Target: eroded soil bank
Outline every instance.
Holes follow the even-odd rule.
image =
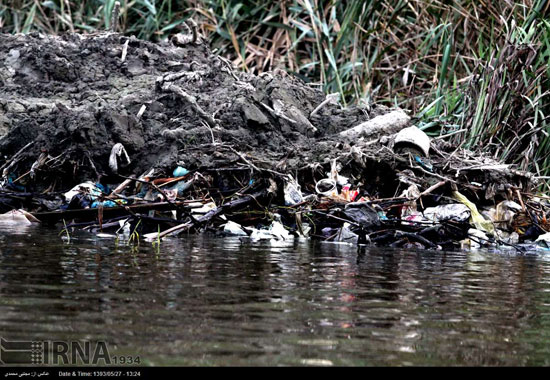
[[[235,70],[224,60],[211,52],[206,45],[199,43],[176,47],[169,42],[155,44],[115,34],[46,36],[45,35],[0,35],[0,132],[3,136],[0,142],[0,150],[5,158],[9,158],[30,141],[35,143],[25,151],[19,166],[24,170],[45,150],[53,157],[63,154],[57,165],[60,189],[94,177],[96,171],[109,174],[108,160],[113,144],[123,143],[132,162],[121,170],[127,173],[140,173],[152,167],[167,170],[182,160],[189,169],[216,165],[238,158],[233,154],[220,157],[191,149],[214,143],[226,143],[250,153],[276,157],[310,146],[319,138],[354,126],[383,111],[354,108],[345,110],[334,104],[328,104],[309,120],[308,116],[325,98],[324,94],[281,72],[259,76],[251,75]],[[169,82],[196,99],[196,104],[214,120],[210,126],[191,104],[172,92],[163,90],[157,79],[175,77]],[[287,116],[277,117],[282,107]]]

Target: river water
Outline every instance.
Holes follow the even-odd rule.
[[[522,255],[487,252],[443,252],[391,250],[368,248],[361,251],[352,246],[303,240],[274,245],[268,242],[253,243],[235,238],[191,236],[163,241],[158,247],[143,241],[138,246],[106,237],[102,238],[82,233],[67,239],[56,230],[42,228],[15,229],[0,227],[0,336],[7,340],[66,341],[105,341],[111,356],[139,357],[140,365],[240,366],[311,365],[319,366],[494,365],[550,365],[550,260],[543,255]]]

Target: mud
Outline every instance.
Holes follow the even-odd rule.
[[[492,200],[497,193],[505,193],[513,189],[529,189],[532,179],[525,173],[502,170],[475,170],[469,155],[441,142],[431,143],[436,154],[432,156],[433,174],[392,152],[391,139],[387,136],[349,141],[341,138],[338,133],[389,111],[386,107],[342,107],[336,102],[329,102],[319,110],[310,115],[327,98],[321,91],[282,71],[269,73],[258,76],[238,71],[200,42],[177,46],[168,41],[153,43],[113,33],[101,33],[90,35],[69,34],[53,36],[34,34],[25,35],[0,35],[0,150],[4,180],[20,191],[62,192],[86,180],[115,184],[122,182],[118,175],[138,176],[155,167],[157,177],[169,176],[177,165],[204,173],[219,168],[248,169],[255,172],[240,182],[258,179],[258,172],[269,175],[293,174],[307,191],[314,193],[315,182],[326,175],[335,159],[339,171],[373,198],[394,197],[412,183],[424,189],[448,177],[447,190],[457,185],[471,190],[469,196]],[[120,160],[116,174],[109,166],[110,149],[117,143],[123,143],[131,161]],[[499,164],[491,159],[479,160],[479,154],[474,163]]]
[[[216,167],[238,160],[238,156],[222,148],[226,143],[250,156],[267,162],[268,166],[293,152],[312,146],[321,138],[354,126],[386,110],[382,108],[369,111],[356,107],[344,109],[335,104],[328,104],[309,120],[308,116],[325,98],[323,93],[282,72],[257,76],[237,71],[202,43],[175,46],[168,42],[153,43],[111,33],[93,35],[66,34],[61,36],[31,35],[0,35],[0,152],[6,161],[30,141],[34,143],[20,155],[20,160],[9,169],[13,178],[23,175],[43,152],[59,159],[37,171],[37,176],[27,184],[41,188],[65,189],[83,180],[94,179],[98,174],[111,175],[108,161],[112,146],[122,142],[132,161],[119,169],[122,174],[140,174],[152,167],[169,172],[179,163],[190,169]],[[177,75],[171,83],[196,100],[196,104],[208,115],[213,115],[214,124],[210,126],[191,104],[173,93],[163,90],[158,81]],[[289,170],[304,164],[295,160],[290,162]],[[285,113],[283,117],[276,115],[278,109]],[[217,150],[224,154],[213,154]]]

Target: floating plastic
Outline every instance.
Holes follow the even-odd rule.
[[[496,206],[496,223],[502,223],[504,222],[506,226],[510,226],[516,213],[522,210],[522,206],[517,203],[513,201],[503,201]]]
[[[39,223],[41,222],[28,212],[24,210],[12,210],[0,215],[0,223],[4,224],[23,225],[29,225],[33,223]]]
[[[404,225],[413,225],[417,222],[427,221],[426,220],[424,216],[421,212],[417,211],[411,211],[406,215],[401,217],[402,223]],[[388,219],[384,214],[384,217],[381,216],[379,211],[380,220],[386,220]]]
[[[497,233],[498,238],[501,242],[514,245],[519,243],[519,234],[515,231],[510,233],[505,231],[500,230],[496,230],[496,235]]]
[[[210,211],[218,207],[216,205],[214,202],[210,202],[205,204],[204,204],[200,207],[196,208],[192,208],[191,211],[192,214],[205,214]],[[189,206],[196,205],[198,204],[194,203],[193,204],[189,204]]]
[[[277,221],[273,221],[269,229],[269,231],[273,236],[276,240],[289,240],[293,238],[293,237],[285,228],[281,223]]]
[[[344,223],[342,227],[343,228],[340,228],[336,237],[335,241],[342,242],[344,242],[353,244],[357,244],[359,236],[350,229],[351,225],[348,223]]]
[[[410,200],[404,204],[401,210],[401,218],[404,219],[410,215],[418,215],[417,208],[417,204],[416,199],[420,198],[420,192],[416,184],[411,184],[407,189],[403,191],[400,197],[408,198]]]
[[[69,203],[67,207],[67,209],[71,210],[72,209],[83,209],[90,208],[92,202],[92,198],[89,194],[77,193],[77,194],[73,196]]]
[[[419,156],[415,156],[414,158],[417,163],[422,167],[430,172],[433,171],[433,165],[429,162],[425,160],[422,160]]]
[[[359,193],[358,190],[351,190],[351,186],[348,184],[342,187],[341,195],[342,198],[349,202],[353,202],[356,198]]]
[[[117,157],[120,157],[123,153],[128,165],[131,161],[126,151],[125,147],[120,143],[116,143],[112,148],[111,153],[109,159],[109,166],[113,172],[113,173],[117,173],[118,171],[118,166]]]
[[[366,203],[354,202],[356,203],[348,203],[345,208],[344,213],[346,217],[350,219],[364,228],[367,228],[380,225],[380,217],[377,211],[373,207]]]
[[[465,249],[480,248],[481,246],[488,245],[490,241],[487,235],[483,231],[476,229],[469,229],[468,234],[469,238],[465,239],[466,240],[461,241],[461,247]]]
[[[269,240],[273,239],[273,237],[269,230],[263,229],[253,229],[252,234],[251,232],[250,239],[253,241],[265,240]]]
[[[111,200],[107,200],[102,202],[100,201],[96,201],[92,202],[91,206],[89,207],[93,208],[97,208],[101,205],[106,208],[116,207],[120,205]]]
[[[252,241],[267,240],[283,241],[290,240],[294,238],[294,236],[288,232],[285,228],[279,221],[274,220],[268,229],[253,229],[250,238]]]
[[[471,211],[465,204],[459,203],[457,204],[448,204],[442,205],[435,207],[430,207],[425,209],[423,214],[426,219],[436,222],[439,222],[451,220],[459,222],[463,222],[467,220],[471,215]]]
[[[550,248],[550,233],[546,233],[541,235],[534,241],[538,244],[537,245],[547,248]]]
[[[178,182],[174,185],[167,190],[172,190],[177,191],[177,195],[181,195],[191,187],[194,182],[194,178],[190,179],[192,180],[187,181],[183,181],[183,180]]]
[[[239,224],[236,223],[231,221],[228,221],[225,225],[223,231],[228,234],[230,235],[243,236],[248,236],[248,235]]]
[[[338,185],[343,186],[349,184],[349,178],[344,176],[342,176],[338,174],[336,177],[336,181]]]

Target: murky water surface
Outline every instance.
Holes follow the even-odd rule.
[[[550,365],[550,260],[542,255],[517,256],[513,254],[410,251],[371,249],[360,252],[353,246],[301,241],[275,247],[267,242],[254,244],[234,238],[195,236],[163,241],[158,249],[145,242],[133,248],[125,242],[82,234],[71,238],[70,244],[60,238],[57,230],[34,228],[15,230],[0,226],[0,336],[12,340],[106,341],[111,354],[139,356],[144,365],[517,365]]]

